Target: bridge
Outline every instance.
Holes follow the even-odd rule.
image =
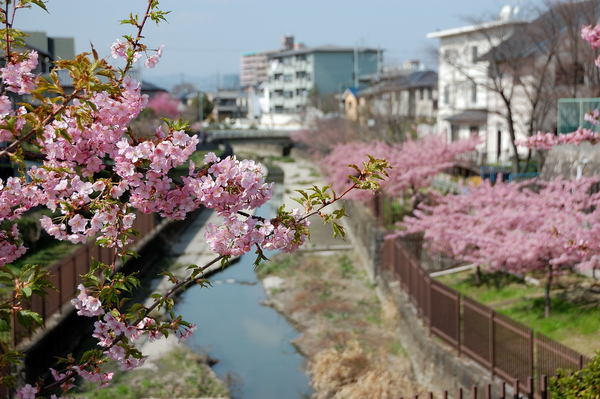
[[[229,144],[235,148],[250,150],[254,151],[258,150],[262,151],[275,152],[283,156],[288,156],[291,150],[294,146],[294,142],[290,138],[295,131],[285,130],[211,130],[207,132],[206,141],[212,144]]]

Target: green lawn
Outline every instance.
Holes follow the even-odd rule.
[[[501,313],[510,317],[580,352],[591,356],[600,349],[600,301],[595,301],[576,299],[563,288],[566,284],[556,284],[560,287],[552,290],[552,311],[550,317],[544,318],[544,287],[527,284],[515,277],[485,274],[481,284],[476,283],[475,272],[467,271],[439,277],[438,279],[461,293],[489,306]],[[573,289],[578,290],[578,279],[570,279],[570,293]]]
[[[40,242],[37,248],[29,250],[25,255],[14,262],[13,265],[21,267],[27,264],[36,264],[42,266],[48,266],[71,253],[81,245],[77,244],[73,244],[67,241],[62,241],[51,239]]]

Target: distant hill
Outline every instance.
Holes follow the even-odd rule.
[[[216,91],[217,88],[234,89],[239,88],[240,83],[239,74],[230,73],[228,74],[214,74],[206,76],[175,75],[151,76],[144,76],[143,79],[168,90],[171,90],[174,86],[183,82],[192,84],[202,91]]]

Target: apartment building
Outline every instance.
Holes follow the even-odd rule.
[[[356,86],[360,76],[375,74],[379,69],[380,51],[374,48],[361,48],[334,46],[320,46],[308,48],[298,48],[269,55],[268,79],[266,83],[266,96],[269,100],[264,102],[269,112],[280,114],[296,114],[304,111],[311,102],[315,104],[335,94],[341,93],[347,88]]]

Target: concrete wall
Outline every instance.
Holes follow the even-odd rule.
[[[579,174],[583,176],[591,176],[600,174],[600,145],[592,145],[588,143],[584,143],[580,145],[562,145],[552,148],[548,153],[543,167],[541,173],[541,178],[547,180],[559,177],[570,179],[576,178]]]
[[[400,316],[398,336],[410,360],[419,383],[433,391],[449,390],[454,392],[460,387],[467,389],[474,385],[482,386],[492,381],[490,372],[464,356],[460,357],[455,350],[430,334],[417,315],[416,310],[391,273],[382,263],[381,247],[385,233],[382,229],[376,226],[374,218],[366,207],[357,202],[347,202],[345,205],[349,215],[345,222],[349,237],[363,264],[377,285],[378,293],[394,304]],[[438,266],[441,261],[431,257],[420,247],[420,237],[415,236],[406,241],[406,245],[410,252],[429,263],[423,266],[427,268]]]

